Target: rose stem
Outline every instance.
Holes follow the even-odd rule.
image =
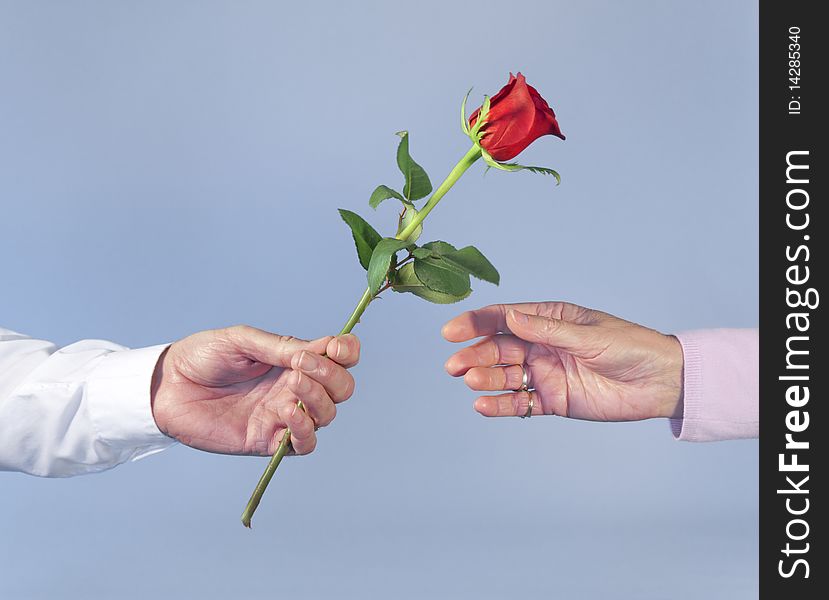
[[[463,158],[458,162],[446,178],[434,192],[425,205],[418,213],[411,223],[396,235],[396,239],[405,239],[415,231],[441,199],[471,165],[481,157],[481,150],[477,145],[473,145]],[[254,490],[241,517],[242,523],[250,529],[253,515],[269,483],[290,446],[291,432],[287,429],[282,439]],[[358,322],[370,303],[378,294],[372,294],[371,288],[367,288],[344,326],[338,335],[343,335],[351,332]],[[304,405],[300,400],[297,404],[300,409],[304,410]]]

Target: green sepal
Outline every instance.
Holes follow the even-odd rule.
[[[480,146],[480,142],[485,132],[482,131],[483,127],[487,124],[488,116],[490,109],[491,102],[489,96],[485,96],[484,101],[479,112],[478,117],[474,125],[469,130],[468,135],[475,145]]]
[[[556,184],[560,186],[561,178],[557,171],[545,167],[531,166],[525,166],[515,163],[502,163],[495,160],[486,150],[482,149],[482,156],[488,167],[510,172],[515,172],[525,170],[538,174],[551,175],[556,179]]]
[[[367,270],[374,250],[376,246],[382,237],[370,224],[357,214],[345,209],[338,209],[340,215],[344,222],[348,225],[351,230],[360,263],[363,268]]]
[[[461,109],[461,124],[462,130],[466,135],[470,135],[470,130],[466,113],[466,104],[473,88],[470,88],[464,98],[462,102]]]
[[[394,238],[382,238],[376,245],[371,256],[367,270],[367,274],[368,284],[372,294],[376,294],[379,289],[385,281],[390,268],[393,256],[399,251],[412,244],[407,241]]]
[[[401,131],[396,133],[401,139],[397,152],[397,160],[398,166],[405,178],[405,183],[403,192],[403,196],[410,201],[414,201],[423,198],[432,192],[432,186],[428,176],[424,169],[412,159],[409,153],[408,131]]]
[[[404,196],[395,190],[385,185],[379,185],[372,193],[368,203],[374,210],[385,200],[391,198],[397,199],[407,205],[411,205],[411,203],[404,198]]]
[[[398,235],[412,222],[419,212],[411,205],[407,205],[404,210],[405,211],[399,223],[397,234]],[[419,224],[411,234],[407,237],[406,241],[413,243],[417,241],[422,234],[423,228],[422,224]]]
[[[396,292],[403,293],[411,293],[430,302],[438,304],[449,304],[458,302],[468,297],[471,293],[471,289],[460,295],[454,295],[436,291],[426,286],[423,282],[419,280],[415,271],[413,263],[407,263],[393,275],[392,289]]]

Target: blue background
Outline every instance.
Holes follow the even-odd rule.
[[[202,329],[242,322],[307,338],[336,331],[366,285],[337,207],[360,211],[386,232],[393,226],[392,202],[372,213],[366,200],[376,184],[398,185],[395,130],[410,129],[412,153],[437,183],[469,146],[458,126],[458,103],[471,85],[477,99],[502,87],[510,71],[521,70],[555,107],[567,141],[546,137],[521,155],[522,162],[556,167],[564,177],[558,189],[549,178],[472,169],[427,222],[427,237],[478,245],[502,271],[500,288],[479,283],[472,298],[456,306],[432,306],[406,294],[377,301],[357,330],[364,344],[356,394],[321,437],[317,453],[285,463],[248,532],[237,519],[266,460],[212,455],[182,447],[96,476],[54,481],[0,473],[0,598],[503,598],[751,598],[757,596],[757,442],[692,445],[674,441],[665,422],[598,424],[552,418],[485,420],[470,408],[475,395],[442,371],[452,346],[439,337],[440,325],[461,310],[495,302],[556,299],[585,304],[666,331],[758,323],[757,8],[754,2],[523,2],[477,2],[0,2],[0,319],[4,326],[63,344],[94,336],[136,347],[170,341]]]

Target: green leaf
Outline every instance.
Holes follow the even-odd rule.
[[[368,269],[369,264],[373,251],[378,243],[382,238],[380,235],[372,226],[356,213],[343,209],[339,209],[340,216],[351,230],[357,251],[360,264],[364,269]]]
[[[432,186],[428,176],[423,168],[412,159],[409,153],[408,131],[401,131],[396,134],[401,137],[397,152],[397,162],[399,167],[405,178],[405,184],[403,192],[404,197],[411,201],[420,199],[428,195],[432,190]]]
[[[418,212],[413,206],[409,205],[405,209],[405,211],[399,225],[397,233],[399,235],[414,219],[417,216]],[[422,223],[415,228],[415,230],[405,239],[412,243],[416,242],[422,234],[423,228]]]
[[[443,256],[444,260],[457,266],[479,279],[498,285],[500,281],[500,277],[498,271],[492,264],[478,249],[473,246],[467,246],[448,255]]]
[[[434,241],[414,250],[413,255],[416,259],[440,258],[449,266],[460,272],[472,275],[479,279],[498,285],[501,280],[496,269],[477,248],[470,246],[458,250],[451,244],[441,241]]]
[[[397,252],[410,245],[410,242],[393,238],[382,238],[376,245],[371,256],[367,270],[368,283],[372,294],[376,293],[382,285],[385,280],[391,264],[392,258]]]
[[[372,193],[369,202],[370,206],[375,209],[378,207],[380,203],[389,198],[395,198],[407,204],[409,204],[405,198],[397,191],[384,185],[379,185]]]
[[[422,259],[432,257],[433,253],[430,249],[423,247],[419,247],[414,249],[412,253],[414,257]]]
[[[452,245],[446,242],[442,241],[434,241],[426,243],[422,247],[431,251],[433,255],[439,256],[456,251],[456,248]]]
[[[467,297],[471,294],[471,289],[460,295],[454,295],[436,291],[429,288],[423,282],[419,280],[415,272],[413,263],[408,263],[395,273],[392,289],[396,292],[403,293],[411,293],[430,302],[440,304],[447,304],[459,302]]]
[[[470,290],[469,274],[441,258],[434,257],[423,259],[414,259],[414,270],[419,280],[432,290],[455,296],[461,296]]]
[[[488,166],[497,169],[512,172],[527,170],[533,173],[539,174],[552,175],[556,180],[558,186],[561,182],[561,177],[557,171],[545,167],[531,166],[525,166],[515,163],[502,163],[497,161],[486,151],[482,149],[482,155],[484,160]]]

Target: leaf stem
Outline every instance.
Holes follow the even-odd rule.
[[[436,190],[432,194],[422,210],[421,209],[411,223],[396,235],[396,239],[403,240],[408,238],[417,228],[457,181],[481,156],[480,146],[474,145],[456,165]],[[250,528],[253,515],[259,504],[263,495],[282,459],[288,452],[292,433],[287,429],[276,451],[271,458],[264,472],[256,486],[246,506],[241,518],[243,525]],[[338,335],[344,335],[352,331],[371,302],[386,286],[373,295],[370,287],[367,287],[358,303]],[[297,405],[304,410],[301,400]]]

